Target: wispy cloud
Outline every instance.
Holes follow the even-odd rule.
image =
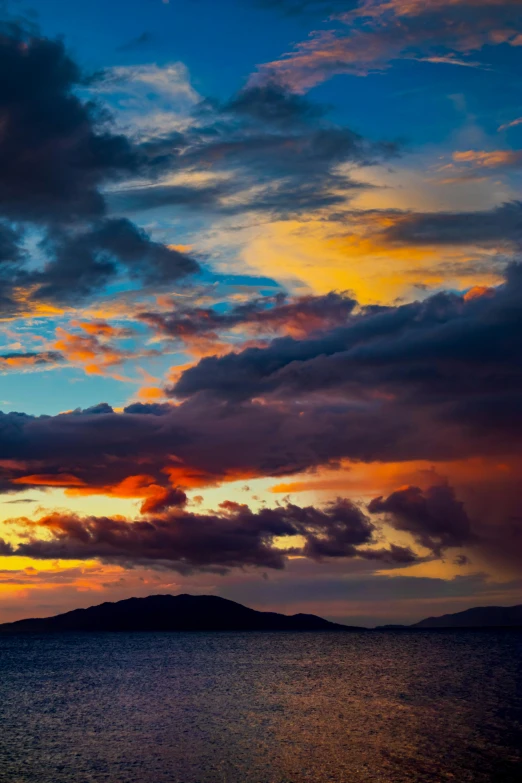
[[[510,0],[385,0],[360,0],[356,7],[348,1],[344,10],[334,16],[331,29],[313,31],[309,38],[283,57],[260,67],[258,74],[253,77],[254,83],[266,78],[277,79],[292,90],[302,92],[336,74],[349,73],[360,75],[387,68],[394,59],[409,59],[477,68],[481,63],[467,58],[471,52],[479,52],[486,46],[505,44],[516,47],[522,43],[522,11],[519,4]]]

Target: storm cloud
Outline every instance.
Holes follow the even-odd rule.
[[[368,507],[370,512],[385,514],[395,529],[411,533],[418,542],[438,555],[445,549],[451,547],[460,547],[473,542],[474,537],[471,531],[471,524],[463,503],[456,498],[454,489],[445,484],[429,487],[424,493],[419,487],[411,486],[395,491],[386,498],[378,497],[372,500]]]
[[[357,305],[356,301],[346,293],[332,292],[323,296],[307,296],[292,299],[282,292],[273,296],[259,297],[231,307],[227,310],[208,307],[183,308],[179,306],[172,312],[144,312],[139,314],[140,319],[151,326],[157,333],[185,344],[189,347],[203,338],[210,347],[214,341],[218,344],[221,335],[240,328],[243,338],[255,335],[265,335],[272,336],[278,333],[289,333],[300,337],[315,332],[327,330],[344,323]]]
[[[224,501],[216,513],[198,514],[183,510],[173,510],[161,516],[149,515],[143,519],[131,522],[107,517],[79,517],[73,514],[51,514],[32,522],[22,519],[7,522],[20,532],[20,543],[11,546],[0,540],[0,551],[5,555],[28,556],[37,559],[87,560],[95,558],[107,563],[117,563],[124,566],[149,565],[187,572],[195,570],[226,570],[236,567],[284,568],[287,555],[300,555],[312,559],[356,557],[404,562],[413,562],[416,558],[411,550],[397,548],[372,550],[360,546],[374,543],[375,528],[361,509],[346,499],[339,499],[321,508],[313,506],[300,507],[290,503],[276,507],[252,511],[247,505]],[[295,536],[304,539],[304,545],[295,541]],[[285,539],[292,539],[285,547]]]
[[[348,459],[364,461],[444,460],[518,453],[522,425],[520,356],[522,352],[522,271],[517,265],[510,267],[505,284],[476,297],[447,293],[402,306],[343,311],[347,323],[304,336],[277,338],[263,348],[251,348],[219,357],[207,357],[185,371],[169,391],[181,404],[132,404],[121,414],[106,405],[52,417],[12,413],[0,415],[0,460],[11,460],[1,471],[11,488],[44,485],[51,475],[55,485],[91,488],[115,484],[136,473],[145,474],[161,486],[168,485],[168,474],[184,478],[174,483],[186,487],[250,476],[281,476]]]
[[[450,425],[472,437],[474,433],[485,439],[494,432],[504,441],[514,443],[522,425],[521,410],[522,373],[519,359],[522,354],[522,267],[516,264],[509,267],[505,284],[480,296],[440,293],[421,301],[396,307],[371,308],[348,317],[347,324],[308,339],[278,338],[265,348],[250,348],[221,357],[207,357],[185,372],[170,391],[173,396],[186,399],[199,394],[236,402],[261,397],[287,400],[325,394],[345,405],[359,407],[361,416],[385,408],[396,420],[409,410],[411,418],[431,419],[434,428]]]
[[[87,87],[89,79],[68,54],[62,41],[48,39],[16,23],[4,23],[0,29],[0,68],[10,76],[0,87],[0,215],[4,221],[0,226],[0,303],[4,314],[16,313],[19,308],[17,291],[29,291],[36,300],[55,301],[77,300],[90,295],[123,270],[146,283],[171,282],[200,270],[197,262],[156,242],[127,220],[108,218],[103,188],[108,183],[139,174],[153,176],[156,165],[165,161],[152,145],[141,145],[114,131],[108,113],[94,102],[81,99],[79,89]],[[26,238],[41,236],[39,247],[43,261],[29,266]]]

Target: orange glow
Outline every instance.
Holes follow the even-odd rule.
[[[156,386],[146,386],[140,388],[136,396],[141,401],[147,402],[160,400],[160,399],[164,398],[165,394],[164,390],[160,387]]]
[[[16,355],[4,357],[0,357],[0,369],[14,369],[21,370],[33,367],[41,363],[42,359],[42,354],[38,354],[33,356]]]
[[[16,484],[40,486],[59,487],[80,487],[84,486],[84,482],[77,477],[71,474],[33,474],[21,477],[15,478],[11,481]]]
[[[129,330],[114,326],[105,321],[99,320],[93,321],[72,321],[71,326],[75,328],[79,328],[90,335],[105,337],[123,337],[128,336]]]
[[[125,357],[124,353],[115,348],[113,348],[101,343],[93,335],[85,336],[69,333],[59,326],[55,331],[59,338],[54,345],[55,348],[63,353],[66,358],[73,362],[86,363],[91,372],[99,372],[102,367],[106,367],[120,363]]]
[[[195,246],[188,244],[168,244],[167,247],[171,250],[178,251],[176,252],[187,254],[193,252]]]
[[[520,165],[522,162],[522,151],[516,150],[496,150],[492,151],[474,150],[458,151],[452,154],[453,159],[457,162],[469,163],[482,168],[498,168],[507,166]]]
[[[300,292],[309,291],[323,295],[333,290],[350,291],[361,304],[383,303],[387,304],[400,298],[415,296],[415,287],[420,284],[425,288],[451,287],[463,290],[473,285],[492,286],[500,281],[496,273],[473,272],[469,267],[470,249],[466,248],[392,243],[386,236],[386,230],[407,217],[390,214],[361,213],[352,217],[352,229],[347,233],[345,224],[312,220],[302,221],[279,221],[263,226],[263,232],[252,238],[244,251],[244,257],[248,265],[269,276],[281,277],[282,269],[289,287]],[[453,270],[448,278],[448,266]]]
[[[339,494],[346,493],[352,497],[356,497],[386,494],[402,486],[415,485],[423,488],[439,483],[449,477],[456,486],[470,485],[482,481],[502,483],[506,478],[506,474],[516,475],[522,468],[522,458],[509,455],[505,459],[478,457],[445,462],[419,461],[380,463],[356,463],[344,462],[339,470],[333,470],[322,468],[314,471],[313,475],[302,474],[293,480],[276,483],[269,490],[276,494],[287,494],[305,492],[312,492]]]
[[[466,301],[471,300],[485,296],[490,296],[494,294],[494,289],[486,286],[475,286],[470,289],[464,294],[464,298]]]
[[[97,487],[84,485],[66,490],[66,494],[70,496],[100,494],[114,497],[125,498],[135,498],[154,497],[164,492],[164,487],[157,484],[155,478],[146,474],[130,475],[116,485],[105,485]]]

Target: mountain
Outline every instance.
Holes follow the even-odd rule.
[[[196,596],[183,594],[177,595],[158,595],[141,598],[132,598],[114,603],[105,603],[85,609],[78,609],[52,617],[40,619],[27,619],[0,625],[0,633],[39,633],[81,631],[97,632],[106,631],[337,631],[367,630],[367,629],[333,623],[314,615],[300,614],[289,616],[277,613],[256,611],[235,602],[215,596]]]
[[[408,627],[421,629],[436,628],[479,628],[502,627],[522,627],[522,604],[510,607],[477,607],[453,614],[447,614],[440,617],[430,617]]]

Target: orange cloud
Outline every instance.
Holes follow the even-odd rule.
[[[494,295],[494,291],[491,287],[483,286],[474,286],[464,294],[464,298],[466,301],[478,298],[484,296],[490,296]]]
[[[63,358],[60,354],[54,351],[40,351],[42,352],[19,353],[5,354],[0,357],[0,371],[15,370],[20,371],[29,370],[37,367],[41,369],[42,365],[47,365],[51,367],[55,366]]]
[[[105,321],[99,320],[95,320],[91,321],[72,321],[71,326],[75,328],[79,328],[88,334],[91,335],[107,338],[115,338],[128,337],[133,334],[133,330],[127,328],[117,327]]]
[[[86,373],[98,374],[107,368],[120,364],[128,357],[128,353],[101,342],[98,337],[92,334],[85,336],[69,333],[64,329],[59,327],[55,330],[58,337],[54,347],[62,353],[70,362],[84,365]]]
[[[518,166],[522,164],[522,150],[495,150],[491,151],[475,150],[468,150],[466,151],[456,151],[452,156],[454,161],[461,163],[468,163],[479,168],[500,168],[514,166]]]
[[[79,478],[71,474],[62,473],[56,474],[33,474],[11,479],[14,484],[55,487],[81,487],[85,485]]]
[[[129,359],[147,356],[156,356],[160,353],[156,350],[148,349],[137,351],[121,348],[114,344],[114,340],[126,338],[132,335],[133,331],[127,328],[116,327],[104,321],[98,320],[89,322],[71,321],[71,327],[82,330],[81,333],[70,332],[60,326],[56,330],[57,339],[54,346],[69,362],[80,365],[87,374],[106,374],[108,370],[122,364]],[[112,373],[112,377],[122,380],[127,379]]]
[[[351,73],[362,75],[388,67],[395,59],[410,59],[478,68],[479,63],[466,59],[470,52],[480,50],[487,45],[507,44],[513,46],[521,45],[522,37],[518,32],[517,0],[408,0],[361,0],[353,10],[335,15],[336,29],[314,31],[291,51],[279,59],[263,65],[252,79],[252,83],[275,80],[296,92],[303,92],[336,74]]]
[[[498,129],[499,132],[519,125],[522,124],[522,117],[519,117],[509,122],[502,124]]]
[[[136,395],[137,399],[143,402],[152,402],[160,400],[164,398],[165,394],[164,389],[158,386],[144,386],[139,389]]]
[[[157,483],[157,481],[153,476],[146,474],[130,475],[117,484],[113,485],[88,486],[80,482],[77,484],[69,484],[70,488],[66,490],[66,494],[71,496],[100,494],[114,497],[125,498],[144,498],[155,497],[163,492],[165,488]]]

